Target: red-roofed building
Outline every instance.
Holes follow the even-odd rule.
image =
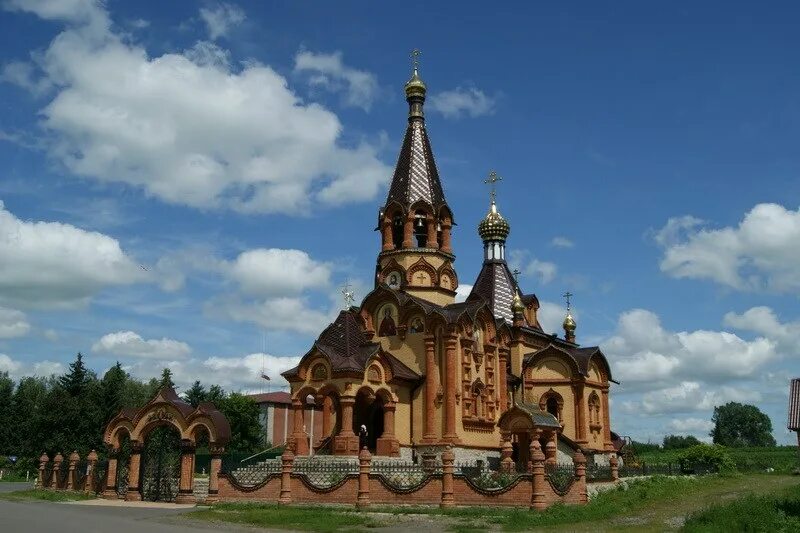
[[[270,443],[274,446],[283,445],[289,440],[294,422],[294,413],[291,407],[291,398],[290,393],[283,391],[247,395],[258,404],[260,412],[259,421],[264,431],[264,444]],[[322,420],[321,409],[310,404],[305,408],[304,420],[309,421],[313,419],[313,432],[314,444],[318,445],[322,436]],[[311,437],[310,421],[306,428],[309,438]],[[312,419],[312,409],[315,413]]]

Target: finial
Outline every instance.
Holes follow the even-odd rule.
[[[419,56],[421,55],[421,51],[420,50],[415,48],[411,53],[412,64],[413,70],[414,73],[418,73],[419,65]]]
[[[409,104],[409,120],[422,120],[424,116],[422,107],[424,102],[427,89],[425,84],[419,75],[419,57],[421,53],[418,49],[414,49],[411,53],[413,71],[411,77],[405,86],[405,90],[406,98]]]
[[[343,296],[344,304],[344,309],[348,309],[352,306],[355,299],[354,297],[354,293],[351,289],[351,286],[348,279],[345,283],[342,288],[341,292]]]
[[[567,307],[567,311],[569,312],[571,308],[571,297],[574,295],[568,291],[562,295],[566,300]]]
[[[491,170],[488,179],[484,180],[484,183],[489,184],[491,188],[490,191],[490,196],[492,204],[495,204],[496,194],[496,183],[503,180],[503,178],[497,175],[497,173],[493,170]]]
[[[512,272],[513,276],[514,274],[515,281],[517,284],[518,286],[518,279],[521,272],[518,268],[515,268]]]

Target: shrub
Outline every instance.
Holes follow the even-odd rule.
[[[691,515],[686,522],[684,530],[688,532],[720,532],[741,531],[800,531],[800,488],[795,487],[783,497],[762,497],[748,496],[723,505],[714,506]]]
[[[732,472],[736,470],[736,466],[730,455],[725,447],[717,445],[712,445],[700,444],[686,449],[677,457],[682,469],[687,470],[706,465],[711,466],[716,470],[720,472]]]

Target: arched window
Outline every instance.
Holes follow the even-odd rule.
[[[427,248],[428,230],[428,225],[427,214],[421,210],[415,211],[414,222],[414,232],[417,242],[417,247],[422,248]]]
[[[551,414],[557,418],[560,418],[558,403],[557,399],[553,396],[549,396],[546,402],[546,408],[547,412]]]
[[[484,386],[483,383],[479,381],[476,381],[472,388],[473,401],[471,411],[471,416],[478,418],[485,418]]]
[[[396,213],[392,219],[392,232],[393,244],[395,249],[400,249],[402,245],[403,240],[404,228],[404,224],[403,217],[400,213]]]
[[[590,425],[597,426],[601,426],[600,417],[600,402],[599,397],[595,390],[589,397],[588,403],[589,411],[589,417]]]
[[[551,388],[540,397],[539,404],[540,409],[545,411],[551,414],[558,419],[559,422],[562,422],[562,418],[564,402],[563,397],[557,392]]]

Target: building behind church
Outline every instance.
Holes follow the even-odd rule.
[[[292,414],[289,435],[296,454],[356,455],[364,444],[376,455],[410,458],[426,453],[440,453],[448,444],[454,449],[457,461],[499,458],[503,453],[521,463],[527,463],[530,438],[551,445],[548,460],[555,461],[555,449],[566,461],[577,448],[602,463],[613,450],[608,395],[612,377],[609,365],[599,347],[581,347],[576,341],[576,324],[567,306],[563,338],[545,333],[538,320],[539,303],[535,293],[524,293],[505,261],[505,245],[511,228],[498,209],[493,188],[488,212],[477,226],[484,248],[483,264],[469,296],[462,302],[454,302],[459,284],[451,235],[456,221],[446,199],[425,125],[424,108],[426,88],[416,68],[404,88],[409,107],[408,124],[386,200],[379,212],[377,226],[380,236],[373,289],[358,306],[345,309],[319,336],[297,366],[282,375],[290,382]],[[321,427],[310,435],[307,402],[317,403]]]

